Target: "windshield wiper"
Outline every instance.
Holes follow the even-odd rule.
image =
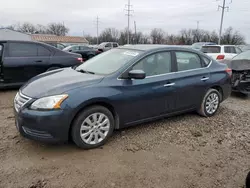
[[[90,74],[96,74],[94,72],[88,71],[81,69],[77,70],[78,72]]]

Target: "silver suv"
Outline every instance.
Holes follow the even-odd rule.
[[[119,44],[115,42],[104,42],[99,45],[97,46],[99,47],[97,47],[99,51],[104,51],[102,52],[109,50],[113,48],[115,48],[119,47]]]

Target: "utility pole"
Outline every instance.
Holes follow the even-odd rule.
[[[128,31],[127,36],[127,44],[131,43],[130,42],[130,33],[129,35],[130,27],[130,16],[132,16],[131,12],[134,10],[131,9],[132,5],[130,4],[130,0],[128,0],[128,4],[125,5],[126,9],[124,10],[128,13],[126,15],[128,18],[128,22],[127,33]]]
[[[221,6],[220,4],[218,7],[218,11],[221,7],[222,12],[221,17],[220,27],[219,34],[219,39],[218,43],[220,46],[221,42],[222,28],[223,27],[224,13],[226,8],[228,11],[229,7],[227,6],[225,6],[226,0],[223,0],[223,5]]]
[[[134,21],[134,25],[135,33],[135,44],[137,44],[137,34],[136,25],[136,21]]]
[[[199,29],[199,22],[201,21],[197,21],[197,32]]]
[[[97,31],[97,46],[99,43],[99,17],[97,16],[96,20],[96,24],[97,28],[96,27]]]

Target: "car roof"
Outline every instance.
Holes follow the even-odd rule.
[[[117,47],[120,49],[128,49],[132,50],[147,51],[155,50],[160,49],[167,49],[184,50],[188,50],[196,52],[195,50],[192,50],[190,46],[187,46],[183,47],[185,46],[171,45],[167,45],[151,44],[143,44],[131,45],[127,44],[127,45]]]

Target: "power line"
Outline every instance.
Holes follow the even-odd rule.
[[[128,17],[128,20],[127,33],[128,31],[127,36],[127,44],[131,43],[130,42],[130,33],[129,35],[130,27],[130,16],[132,16],[131,12],[133,12],[132,8],[131,10],[132,5],[130,4],[130,0],[128,0],[128,4],[125,5],[126,9],[125,10],[127,13],[128,14],[124,14]]]
[[[219,34],[219,39],[218,43],[220,46],[221,42],[222,29],[223,25],[224,15],[225,9],[229,10],[229,7],[227,6],[225,6],[226,0],[223,0],[223,5],[221,6],[222,5],[218,5],[218,11],[221,7],[222,12],[221,17],[220,27]],[[231,0],[230,5],[232,2],[232,0]]]

